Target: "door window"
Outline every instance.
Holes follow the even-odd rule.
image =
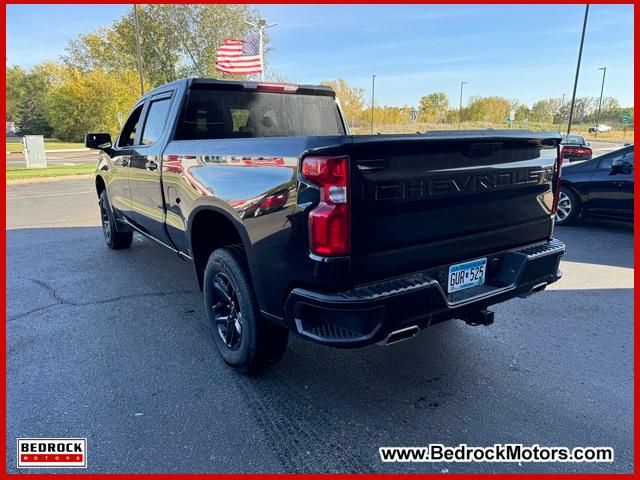
[[[150,103],[146,119],[142,133],[141,145],[150,145],[156,142],[163,132],[171,103],[170,98],[164,98],[166,99],[156,100]]]
[[[598,169],[603,170],[610,170],[611,168],[612,162],[623,158],[625,152],[616,152],[602,156],[599,164]]]
[[[136,132],[138,128],[139,123],[143,105],[140,105],[131,113],[120,134],[118,143],[118,147],[124,147],[133,146],[135,143]]]

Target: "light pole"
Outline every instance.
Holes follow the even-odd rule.
[[[585,10],[583,25],[580,44],[575,77],[573,90],[571,103],[568,122],[567,133],[569,135],[571,131],[572,119],[574,108],[580,67],[582,54],[587,22],[589,9],[589,5],[587,3]]]
[[[264,50],[263,46],[264,40],[264,30],[272,27],[277,25],[277,23],[267,24],[265,19],[259,19],[257,24],[246,21],[244,23],[258,29],[259,33],[259,53],[261,64],[260,82],[264,80]]]
[[[603,91],[605,82],[606,72],[607,66],[599,68],[597,69],[603,71],[601,90],[601,91],[598,108],[596,124],[596,130],[594,136],[597,138],[598,129],[600,122],[601,107],[602,103],[603,95]]]
[[[458,124],[458,130],[460,130],[462,115],[462,106],[463,90],[463,86],[468,82],[462,81],[460,85],[460,94],[459,105]]]
[[[374,129],[374,115],[375,95],[375,80],[376,74],[372,75],[372,89],[371,110],[371,135],[373,135]]]
[[[144,95],[143,68],[141,50],[140,37],[138,20],[137,9],[137,4],[133,4],[133,14],[135,35],[137,59],[138,67],[140,82],[141,95]]]

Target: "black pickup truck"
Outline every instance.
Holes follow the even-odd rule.
[[[454,317],[485,326],[494,320],[490,305],[539,292],[560,277],[559,261],[566,248],[553,235],[560,177],[559,134],[509,130],[430,132],[425,134],[350,136],[333,91],[327,87],[186,78],[160,87],[139,99],[114,142],[108,133],[87,134],[86,147],[100,149],[95,181],[106,242],[113,250],[130,247],[134,230],[176,253],[194,266],[217,349],[228,364],[244,372],[253,372],[282,358],[291,331],[315,342],[338,347],[358,347],[374,343],[389,344],[415,336],[420,329]]]

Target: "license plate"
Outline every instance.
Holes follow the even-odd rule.
[[[487,258],[478,259],[450,266],[448,278],[448,293],[450,293],[465,289],[484,284],[485,280]]]

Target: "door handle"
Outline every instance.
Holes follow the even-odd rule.
[[[145,164],[145,168],[151,171],[157,170],[158,166],[156,162],[152,160],[148,160]]]

